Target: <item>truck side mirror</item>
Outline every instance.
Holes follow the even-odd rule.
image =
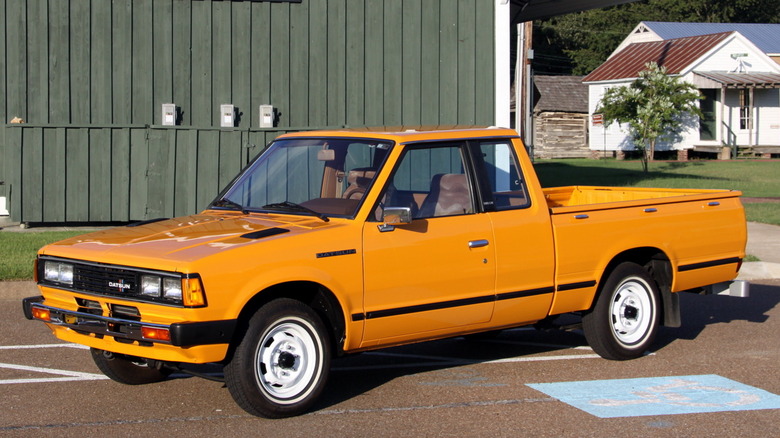
[[[383,210],[382,218],[383,224],[379,225],[378,227],[381,232],[393,231],[396,225],[410,224],[412,222],[411,207],[388,207]]]

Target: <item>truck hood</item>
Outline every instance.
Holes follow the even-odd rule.
[[[180,270],[182,265],[224,251],[310,232],[320,229],[340,226],[337,221],[326,222],[307,216],[268,215],[200,214],[185,217],[169,219],[103,230],[68,239],[43,247],[38,254],[131,266],[152,265],[165,270]]]

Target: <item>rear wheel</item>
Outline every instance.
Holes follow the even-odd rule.
[[[253,415],[276,418],[298,415],[309,409],[324,388],[330,368],[330,341],[322,321],[312,309],[299,301],[284,298],[272,301],[264,306],[250,319],[247,330],[224,370],[226,384],[235,401],[245,410]]]
[[[645,269],[634,263],[626,262],[617,266],[608,278],[600,292],[595,305],[592,310],[584,315],[582,322],[586,339],[595,352],[607,359],[618,360],[632,359],[641,356],[653,342],[660,322],[659,305],[659,294],[657,286]]]
[[[111,379],[117,382],[129,385],[138,385],[158,382],[164,380],[172,372],[169,369],[163,368],[150,367],[145,359],[141,358],[113,353],[95,348],[91,348],[91,353],[93,360],[102,373]]]

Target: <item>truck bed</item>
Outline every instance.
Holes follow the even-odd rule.
[[[574,213],[584,211],[609,209],[673,203],[702,200],[739,197],[742,192],[730,190],[692,189],[635,188],[629,187],[581,186],[567,186],[543,189],[544,195],[552,214]]]
[[[706,190],[572,186],[542,189],[551,213],[558,265],[557,278],[558,283],[587,283],[599,278],[609,260],[601,258],[602,254],[612,256],[639,248],[662,252],[671,261],[673,281],[670,289],[675,292],[733,279],[737,274],[739,262],[745,255],[746,230],[744,212],[739,197],[742,192],[727,190]],[[556,297],[555,311],[566,309],[562,297]]]

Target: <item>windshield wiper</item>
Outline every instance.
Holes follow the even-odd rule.
[[[267,209],[287,211],[298,211],[305,212],[309,213],[326,222],[329,222],[329,218],[321,213],[304,206],[288,201],[283,201],[285,202],[267,204],[262,207],[263,209]]]
[[[242,212],[243,214],[248,215],[249,213],[244,206],[238,203],[226,198],[221,199],[216,201],[211,206],[218,207],[223,207],[238,210]]]

